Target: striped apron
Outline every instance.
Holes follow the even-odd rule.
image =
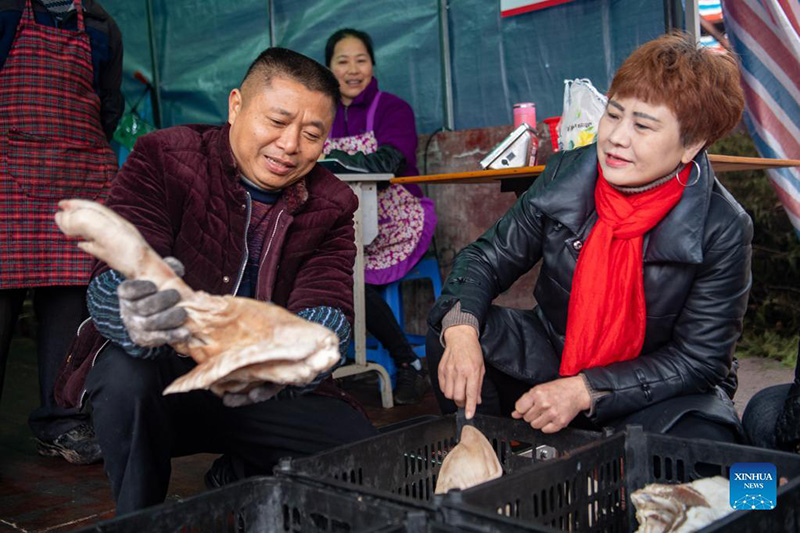
[[[399,280],[409,272],[424,254],[431,240],[436,219],[432,201],[427,198],[415,196],[403,185],[393,184],[378,192],[378,236],[364,249],[365,271],[365,283],[373,285],[383,285]],[[382,93],[378,91],[368,110],[366,130],[363,134],[326,139],[323,150],[326,155],[333,149],[341,150],[351,155],[357,152],[371,154],[378,150],[378,144],[374,129],[374,120],[379,101]]]
[[[31,0],[27,0],[10,52],[0,73],[0,289],[63,285],[88,285],[92,259],[61,234],[54,221],[58,201],[67,198],[80,198],[104,201],[118,165],[100,124],[100,100],[94,90],[90,40],[85,30],[84,16],[80,0],[74,2],[77,13],[77,32],[38,25],[35,21]]]

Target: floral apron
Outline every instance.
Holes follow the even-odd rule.
[[[116,159],[107,141],[100,122],[100,101],[94,90],[90,40],[85,30],[84,15],[80,0],[75,0],[78,28],[76,32],[38,25],[35,21],[31,0],[26,0],[24,11],[17,27],[15,38],[0,74],[0,289],[61,285],[87,285],[93,259],[66,239],[57,228],[54,219],[58,201],[67,198],[80,198],[104,201],[117,167]]]
[[[425,253],[432,238],[436,220],[432,200],[411,193],[406,186],[393,184],[378,191],[378,236],[364,249],[365,261],[365,283],[373,285],[383,285],[399,280],[407,274]],[[357,152],[368,154],[374,153],[379,147],[374,131],[374,117],[382,93],[378,91],[368,110],[366,133],[356,135],[325,140],[324,152],[327,156],[334,149],[341,150],[351,155]]]

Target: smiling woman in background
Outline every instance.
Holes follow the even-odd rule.
[[[375,62],[372,40],[368,34],[354,29],[340,29],[328,39],[325,51],[326,63],[340,83],[341,99],[338,105],[335,120],[324,149],[327,156],[374,173],[390,173],[396,176],[418,175],[416,164],[417,136],[413,111],[405,101],[389,93],[379,91],[378,82],[372,73]],[[379,233],[375,240],[365,247],[365,272],[366,328],[390,353],[398,368],[395,401],[400,404],[418,403],[427,387],[427,380],[421,371],[422,367],[389,307],[379,294],[378,287],[402,279],[424,255],[432,239],[436,221],[433,202],[424,196],[417,185],[388,185],[379,185],[378,201]]]
[[[731,400],[737,384],[732,362],[735,343],[741,331],[751,280],[750,266],[752,222],[743,209],[715,178],[704,149],[731,130],[741,118],[743,101],[735,59],[700,49],[684,35],[668,35],[645,44],[628,58],[613,78],[606,111],[599,124],[597,144],[555,155],[535,183],[495,225],[458,255],[441,296],[431,313],[427,353],[437,397],[444,413],[465,404],[468,418],[476,411],[523,419],[544,432],[556,432],[570,424],[593,428],[638,424],[648,431],[725,441],[740,441],[743,432]],[[534,294],[539,306],[527,311],[494,307],[490,302],[541,260],[541,268]]]

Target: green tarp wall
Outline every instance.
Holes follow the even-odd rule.
[[[332,32],[346,26],[370,32],[376,46],[376,74],[382,89],[396,94],[412,104],[420,133],[432,132],[445,124],[438,0],[379,0],[370,2],[351,0],[273,0],[271,16],[268,0],[152,0],[155,59],[159,69],[163,126],[194,122],[219,123],[227,119],[227,93],[238,85],[247,67],[259,52],[270,45],[270,23],[274,32],[275,45],[289,47],[323,62],[325,41]],[[455,129],[511,124],[513,102],[535,101],[539,118],[561,114],[564,79],[589,77],[602,92],[606,89],[616,68],[636,46],[664,32],[664,0],[579,0],[505,19],[500,17],[499,0],[450,0],[447,4]],[[135,101],[145,87],[132,77],[137,70],[152,80],[151,55],[145,0],[100,0],[122,29],[125,52],[123,92],[129,102]]]

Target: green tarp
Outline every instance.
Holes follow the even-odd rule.
[[[615,69],[636,46],[664,32],[663,0],[579,0],[505,19],[500,17],[499,0],[450,0],[448,6],[455,127],[461,129],[512,123],[512,104],[524,101],[536,102],[539,119],[561,113],[564,78],[590,78],[599,90],[606,90]],[[250,62],[270,43],[269,1],[153,0],[156,59],[159,66],[163,126],[194,122],[220,123],[227,118],[227,94],[239,83]],[[438,1],[273,0],[275,44],[291,48],[323,62],[326,37],[341,27],[354,27],[371,33],[376,47],[376,73],[382,89],[396,94],[412,104],[420,133],[430,132],[444,125]],[[125,49],[125,78],[123,89],[129,102],[136,100],[144,87],[132,77],[137,70],[152,79],[145,0],[100,0],[121,28]]]

